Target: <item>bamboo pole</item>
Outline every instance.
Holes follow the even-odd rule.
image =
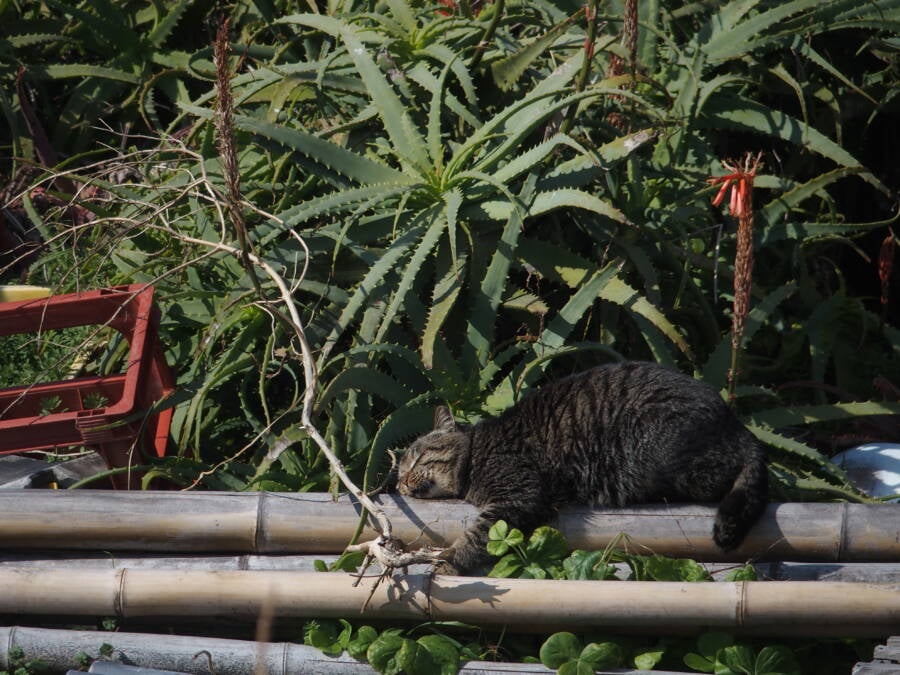
[[[19,627],[0,627],[0,669],[9,668],[7,656],[9,648],[21,648],[29,658],[38,658],[50,669],[62,670],[73,665],[78,652],[96,655],[105,642],[114,648],[112,659],[145,667],[206,675],[212,672],[222,675],[245,675],[253,672],[258,660],[264,667],[260,670],[268,675],[295,675],[299,673],[315,673],[319,675],[373,675],[377,672],[370,665],[355,660],[345,653],[339,656],[329,656],[312,647],[290,643],[263,643],[230,639],[121,632],[112,633]],[[556,672],[538,664],[469,661],[460,665],[459,675],[501,675],[505,673],[526,673],[550,675]],[[614,671],[597,671],[597,675],[686,675],[667,671],[636,671],[618,669]]]
[[[47,570],[0,568],[0,614],[75,615],[132,617],[207,616],[257,617],[265,608],[272,607],[276,616],[336,618],[356,616],[366,620],[458,621],[480,625],[505,625],[520,630],[552,631],[568,627],[591,627],[642,632],[688,632],[711,628],[739,630],[775,635],[788,634],[819,636],[886,636],[900,626],[900,586],[886,584],[779,582],[727,582],[711,583],[529,580],[417,575],[404,575],[377,587],[363,610],[370,593],[369,582],[354,587],[355,576],[345,574],[244,571],[231,572],[136,570]]]
[[[177,556],[158,553],[123,553],[119,554],[78,551],[22,551],[16,552],[0,553],[0,568],[65,569],[74,573],[83,569],[137,569],[215,571],[273,571],[314,572],[317,559],[329,565],[339,558],[334,554],[308,555],[279,554],[275,555],[211,555],[185,554]],[[825,563],[761,562],[753,564],[760,580],[795,581],[819,581],[900,584],[900,563]],[[720,580],[735,568],[735,564],[707,562],[701,564],[715,579]],[[627,563],[613,563],[618,571],[618,579],[626,580],[631,570]],[[430,572],[430,565],[411,565],[409,571],[424,574]]]
[[[328,494],[300,493],[128,492],[94,491],[0,490],[0,540],[4,549],[55,548],[183,552],[330,553],[341,552],[359,523],[359,503],[345,496],[334,502]],[[740,548],[726,555],[717,550],[710,536],[716,508],[702,505],[654,505],[612,509],[571,508],[563,511],[554,523],[574,548],[602,549],[624,531],[631,537],[630,550],[655,552],[701,560],[900,561],[900,508],[892,504],[794,503],[771,504]],[[405,541],[442,546],[452,542],[477,516],[477,508],[463,502],[431,501],[384,495],[377,500],[394,526],[394,534]],[[367,529],[362,538],[377,536],[375,530]]]

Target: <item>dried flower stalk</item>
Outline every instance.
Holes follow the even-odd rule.
[[[741,162],[723,162],[724,167],[730,171],[728,175],[707,179],[712,185],[721,183],[721,187],[713,201],[713,206],[720,206],[730,189],[729,211],[738,221],[734,282],[734,294],[732,320],[732,353],[731,364],[728,375],[728,385],[729,401],[734,402],[736,384],[739,373],[739,360],[747,316],[750,310],[750,298],[752,286],[753,251],[753,209],[752,196],[754,179],[761,164],[761,153],[754,156],[749,152]]]

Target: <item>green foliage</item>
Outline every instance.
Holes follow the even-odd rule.
[[[306,622],[304,633],[304,643],[317,648],[327,654],[336,655],[346,651],[355,659],[369,663],[378,672],[388,675],[395,675],[402,672],[408,675],[431,675],[437,673],[444,675],[453,675],[458,671],[461,654],[470,655],[456,640],[439,633],[424,635],[414,639],[406,636],[401,629],[387,629],[379,633],[374,627],[363,625],[355,629],[346,620],[334,621],[323,620]]]
[[[409,0],[383,3],[333,2],[321,13],[286,13],[284,6],[239,2],[229,7],[233,36],[230,70],[244,215],[252,252],[282,276],[304,323],[318,372],[313,419],[354,477],[372,489],[388,471],[388,451],[428,427],[432,405],[443,401],[471,421],[505,408],[547,378],[624,357],[659,360],[723,388],[731,358],[729,305],[734,249],[730,223],[710,207],[706,177],[722,172],[721,160],[753,148],[766,151],[766,172],[757,177],[754,299],[745,334],[737,409],[772,449],[773,477],[785,493],[864,499],[827,459],[837,436],[864,428],[866,418],[899,412],[871,383],[900,381],[895,304],[881,308],[867,264],[894,218],[886,185],[893,166],[871,148],[900,93],[889,36],[900,21],[889,0],[851,6],[843,1],[696,3],[676,10],[641,2],[638,60],[632,74],[607,76],[610,57],[620,51],[618,5],[599,29],[593,61],[584,63],[585,15],[552,1],[492,4],[447,15]],[[216,245],[237,245],[222,197],[227,191],[213,127],[215,94],[210,40],[220,9],[208,0],[182,0],[163,7],[131,2],[93,6],[57,0],[3,5],[0,33],[3,139],[15,160],[0,167],[9,187],[4,213],[16,238],[45,243],[26,276],[62,291],[107,283],[153,282],[162,309],[161,336],[179,381],[172,429],[177,455],[152,464],[148,477],[218,489],[326,489],[332,482],[328,466],[298,424],[306,383],[273,279],[261,274],[259,291],[236,257]],[[21,349],[0,361],[0,373],[20,373]],[[3,256],[0,277],[22,274],[22,263]],[[31,161],[48,170],[34,179],[19,173]],[[91,368],[116,360],[110,353],[92,357]],[[55,358],[69,364],[78,344]]]
[[[689,652],[684,657],[684,664],[696,671],[712,673],[719,675],[789,675],[800,674],[801,670],[792,651],[786,647],[778,645],[762,647],[758,652],[747,646],[736,643],[730,633],[710,632],[700,636],[697,641],[697,649],[699,653]]]
[[[50,668],[43,662],[38,659],[28,659],[24,651],[19,647],[15,646],[10,648],[7,653],[7,663],[8,669],[0,671],[0,675],[40,675],[50,672]]]
[[[622,663],[623,659],[619,646],[613,642],[593,643],[584,646],[574,634],[566,632],[561,632],[553,635],[545,641],[540,650],[540,662],[548,668],[555,668],[560,675],[590,675],[599,669],[619,667]]]

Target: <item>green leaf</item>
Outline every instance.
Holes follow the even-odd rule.
[[[426,369],[431,369],[434,364],[434,356],[435,342],[439,337],[439,333],[462,290],[465,277],[466,264],[467,256],[462,256],[454,262],[452,255],[445,255],[441,252],[438,263],[445,271],[439,274],[434,289],[425,329],[422,336],[420,346],[422,362]]]
[[[397,185],[414,183],[414,179],[384,164],[303,131],[274,124],[242,115],[234,115],[234,121],[237,128],[268,138],[295,151],[317,166],[329,169],[339,175],[359,184],[392,184]],[[185,110],[203,117],[209,117],[206,110],[190,106],[182,105]]]
[[[604,580],[616,578],[616,567],[608,563],[608,554],[604,551],[593,551],[575,550],[562,562],[568,580]]]
[[[582,650],[582,644],[575,635],[569,632],[560,632],[552,635],[544,642],[540,649],[539,653],[541,662],[545,667],[550,668],[557,669],[564,663],[571,660],[576,660],[579,656]]]
[[[368,625],[364,625],[359,628],[355,636],[347,643],[347,652],[355,659],[364,661],[367,657],[367,651],[371,645],[378,637],[378,633],[376,629]]]
[[[140,78],[135,74],[113,68],[88,64],[59,64],[55,65],[49,65],[37,70],[36,74],[39,78],[41,74],[53,79],[76,78],[82,79],[94,77],[133,84],[140,84]]]
[[[647,574],[655,581],[681,581],[694,582],[711,580],[710,575],[702,565],[691,559],[676,559],[655,554],[647,557],[644,568]]]
[[[697,640],[698,649],[703,656],[709,659],[714,660],[719,651],[734,644],[734,638],[731,634],[719,631],[711,631],[703,634]]]
[[[712,673],[715,671],[715,663],[707,658],[695,653],[690,653],[684,654],[683,661],[687,666],[693,670],[701,672]]]
[[[334,655],[341,653],[344,649],[339,640],[339,625],[336,621],[324,620],[319,621],[311,621],[307,623],[304,638],[304,643],[318,649],[327,654]]]
[[[766,296],[756,307],[752,308],[745,322],[743,340],[746,345],[782,302],[793,294],[797,287],[793,281],[777,288]],[[718,389],[725,388],[728,370],[730,366],[732,347],[729,333],[719,343],[703,367],[703,381]]]
[[[802,671],[793,652],[787,647],[780,645],[770,645],[762,648],[756,657],[755,666],[755,672],[759,675],[799,675]]]
[[[634,653],[633,662],[636,669],[643,670],[652,670],[660,663],[665,653],[665,649],[653,648],[639,649]]]
[[[607,668],[614,668],[619,666],[623,663],[624,659],[620,645],[613,642],[603,642],[601,643],[589,643],[583,650],[579,656],[579,660],[586,663],[591,667],[591,671]]]
[[[488,573],[488,577],[497,578],[514,578],[519,576],[524,566],[519,556],[513,553],[509,553],[499,560]]]
[[[755,567],[751,564],[747,564],[737,569],[731,571],[726,574],[724,578],[725,580],[730,582],[747,581],[754,581],[758,580],[758,575]]]
[[[670,340],[689,358],[693,358],[691,348],[675,326],[644,296],[616,276],[599,291],[600,298],[620,305],[645,319]]]
[[[440,669],[441,675],[456,675],[459,669],[459,662],[460,658],[459,649],[456,642],[450,638],[443,635],[428,635],[419,638],[417,642],[425,648],[430,654],[434,662]]]
[[[524,535],[518,528],[509,528],[507,524],[504,520],[499,520],[489,529],[487,548],[488,552],[496,556],[503,556],[513,547],[521,546],[524,541]]]
[[[718,659],[728,667],[732,671],[749,675],[755,675],[755,656],[753,651],[748,647],[741,645],[733,645],[724,648],[718,655]]]
[[[875,415],[900,415],[900,404],[886,401],[858,401],[854,402],[804,406],[781,407],[763,411],[752,414],[749,421],[754,425],[776,428],[817,423],[827,421],[842,420]]]
[[[541,35],[528,42],[507,56],[491,64],[492,75],[495,83],[502,90],[508,90],[512,88],[521,76],[541,54],[552,46],[565,32],[574,20],[576,16],[572,16],[552,27]]]
[[[532,216],[540,215],[566,207],[578,208],[590,211],[620,223],[628,223],[627,219],[621,211],[608,202],[595,196],[577,189],[560,189],[549,192],[537,193],[528,214]]]
[[[548,526],[541,526],[534,530],[529,539],[526,549],[527,559],[539,563],[545,568],[562,560],[568,552],[568,545],[563,535],[557,530]]]
[[[842,166],[859,169],[861,177],[885,194],[890,194],[890,190],[856,159],[842,147],[815,129],[787,114],[747,98],[734,96],[721,96],[708,102],[704,110],[704,122],[711,127],[755,132],[784,140],[806,148],[829,159]]]
[[[366,652],[366,659],[373,667],[380,672],[384,673],[393,668],[396,673],[396,658],[399,651],[408,640],[396,634],[389,634],[383,633],[370,644]]]
[[[403,642],[401,647],[396,656],[397,664],[406,675],[434,675],[438,670],[437,665],[430,651],[423,645],[418,642],[406,639]]]

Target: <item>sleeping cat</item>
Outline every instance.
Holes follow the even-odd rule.
[[[477,522],[441,554],[440,574],[464,574],[491,561],[486,546],[488,529],[499,518],[527,532],[551,519],[555,509],[564,504],[611,506],[653,502],[720,502],[712,536],[722,550],[736,549],[766,506],[768,476],[763,447],[741,423],[714,389],[682,374],[652,363],[628,362],[598,367],[541,387],[497,417],[469,426],[457,424],[446,406],[436,409],[434,429],[411,444],[399,464],[398,487],[400,494],[427,499],[462,498],[482,509]]]

